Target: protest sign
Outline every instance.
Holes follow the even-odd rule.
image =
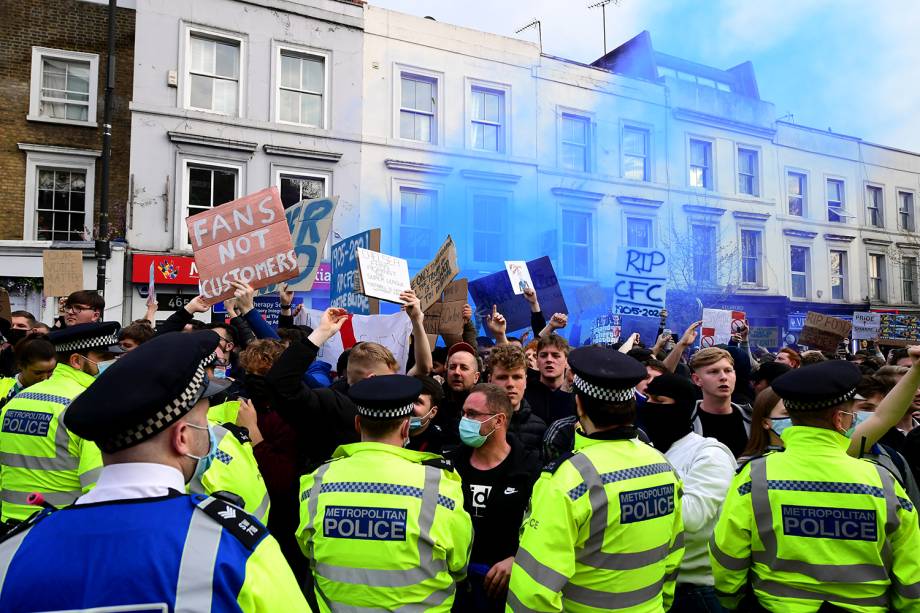
[[[285,210],[285,218],[291,234],[294,252],[298,262],[299,274],[288,281],[288,289],[294,291],[311,291],[321,265],[321,258],[332,225],[334,212],[338,202],[338,196],[327,198],[301,201]],[[265,294],[277,291],[278,284],[270,284],[259,293]]]
[[[809,311],[806,316],[805,324],[798,340],[800,344],[831,352],[836,351],[840,342],[850,334],[852,324],[845,320],[815,312]]]
[[[463,325],[462,310],[467,301],[468,287],[467,279],[460,279],[450,283],[445,290],[441,299],[433,304],[425,311],[424,326],[427,333],[436,338],[438,334],[458,335],[462,334]]]
[[[505,265],[513,291],[517,295],[522,295],[525,290],[533,288],[533,283],[530,277],[526,262],[522,261],[505,261]]]
[[[744,328],[745,313],[741,311],[733,311],[704,308],[700,336],[700,347],[709,347],[721,344],[728,344],[732,334]]]
[[[879,335],[879,342],[882,344],[906,346],[916,344],[920,338],[920,318],[916,315],[912,315],[889,313],[879,313],[880,317]]]
[[[354,314],[377,314],[379,307],[377,299],[368,297],[355,291],[355,278],[358,273],[357,249],[362,248],[378,251],[380,247],[380,229],[372,229],[349,237],[334,244],[332,248],[332,269],[330,293],[330,307],[343,308]]]
[[[148,284],[148,294],[146,302],[147,306],[151,306],[157,302],[155,284],[154,268],[155,266],[153,262],[151,262],[149,267]]]
[[[596,318],[594,324],[591,337],[591,342],[596,344],[611,345],[619,342],[622,331],[621,324],[621,316],[611,314],[607,314],[603,316]]]
[[[280,297],[276,295],[270,296],[256,296],[254,299],[254,306],[258,310],[262,317],[270,326],[274,327],[278,326],[281,308],[280,303]],[[223,302],[215,304],[211,310],[216,314],[220,314],[227,315]],[[303,298],[295,295],[292,302],[292,309],[303,304]]]
[[[493,305],[497,305],[499,311],[506,319],[509,332],[530,326],[530,305],[523,297],[514,294],[507,271],[503,270],[469,282],[469,290],[477,308],[477,313],[480,318],[490,315]],[[554,313],[568,313],[568,309],[551,262],[548,255],[526,263],[543,312],[548,319]]]
[[[311,291],[316,292],[329,292],[331,279],[331,264],[328,262],[321,262],[318,267]]]
[[[67,296],[72,293],[84,289],[83,280],[83,256],[81,250],[43,250],[42,254],[43,264],[44,296],[49,297],[58,297]]]
[[[853,312],[853,334],[852,338],[856,340],[865,340],[874,339],[879,336],[879,332],[881,323],[881,314],[869,312]]]
[[[408,270],[408,262],[404,259],[358,247],[357,253],[360,276],[360,292],[366,295],[390,302],[401,304],[400,294],[411,287]]]
[[[200,278],[199,285],[200,293],[210,305],[233,296],[232,280],[248,284],[257,289],[299,276],[298,263],[293,249],[290,232],[277,186],[270,187],[190,217],[186,221]]]
[[[352,347],[358,342],[370,341],[381,344],[391,350],[397,362],[400,373],[404,373],[409,354],[410,336],[412,328],[410,320],[404,311],[389,315],[350,315],[340,332],[331,338],[319,348],[317,359],[332,364],[334,368],[342,352]],[[296,322],[317,328],[321,320],[324,311],[304,308]]]
[[[0,318],[11,321],[11,313],[12,313],[10,297],[8,291],[4,288],[0,288]]]
[[[651,347],[655,343],[657,339],[656,335],[659,327],[659,320],[655,318],[643,316],[625,315],[619,315],[620,321],[621,322],[619,340],[624,342],[632,333],[640,333],[640,338],[646,346]]]
[[[760,327],[754,326],[750,328],[749,339],[750,346],[758,346],[771,349],[779,347],[779,333],[777,327]]]
[[[419,271],[411,281],[411,287],[420,301],[422,310],[425,311],[440,298],[441,294],[459,272],[456,249],[455,244],[449,234],[431,262]]]
[[[618,253],[617,263],[614,275],[614,312],[618,314],[652,317],[659,317],[661,310],[665,308],[666,290],[668,275],[668,265],[666,256],[662,251],[648,248],[621,247]]]

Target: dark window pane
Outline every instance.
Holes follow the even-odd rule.
[[[210,206],[211,176],[211,171],[207,169],[190,167],[189,170],[189,206]]]
[[[236,176],[235,172],[226,170],[213,170],[214,182],[214,194],[213,207],[236,199]]]
[[[56,191],[54,195],[54,204],[53,208],[57,211],[69,211],[69,193],[66,191]]]

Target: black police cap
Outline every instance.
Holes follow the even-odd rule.
[[[50,331],[49,339],[54,346],[56,352],[61,353],[92,349],[112,353],[124,353],[118,342],[118,333],[121,326],[116,322],[90,322],[76,325]]]
[[[777,378],[791,371],[791,367],[784,363],[772,361],[761,364],[756,370],[751,373],[750,378],[751,382],[766,381],[769,383],[773,381]]]
[[[414,403],[422,391],[423,387],[420,381],[413,377],[402,375],[383,375],[368,378],[358,382],[350,387],[347,393],[354,403],[359,414],[366,418],[383,420],[400,418],[410,415],[413,409]]]
[[[859,367],[852,363],[840,360],[830,360],[795,369],[776,378],[772,383],[772,388],[783,400],[787,411],[814,411],[829,408],[851,400],[854,396],[862,375]]]
[[[103,372],[101,376],[71,403],[63,418],[67,428],[82,438],[96,442],[103,451],[110,453],[139,444],[166,429],[190,411],[199,400],[218,393],[230,383],[224,380],[210,381],[205,370],[215,359],[220,337],[211,330],[185,333],[173,332],[156,337],[128,353]]]
[[[634,387],[648,375],[645,366],[635,359],[611,348],[590,346],[575,349],[568,355],[568,362],[574,373],[573,385],[584,394],[602,401],[615,402],[623,402],[634,398]]]

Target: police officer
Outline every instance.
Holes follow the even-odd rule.
[[[340,446],[329,461],[301,481],[301,522],[296,536],[312,567],[316,596],[322,611],[395,610],[407,605],[423,605],[411,610],[450,611],[454,598],[455,582],[465,577],[472,538],[471,519],[464,509],[460,478],[439,455],[404,449],[409,437],[409,418],[423,385],[416,379],[401,375],[384,375],[364,379],[347,390],[357,409],[355,424],[360,431],[362,442]]]
[[[679,564],[683,555],[683,526],[681,516],[681,487],[676,474],[660,452],[638,440],[635,425],[635,386],[646,377],[646,367],[632,358],[606,347],[584,347],[572,351],[568,359],[573,372],[577,414],[580,426],[575,435],[575,449],[547,466],[534,487],[529,518],[525,516],[521,540],[512,571],[507,611],[556,611],[577,612],[613,609],[628,611],[659,611],[670,608]]]
[[[214,360],[219,338],[211,331],[163,334],[128,353],[72,403],[65,414],[64,425],[76,435],[99,444],[105,464],[96,487],[74,505],[58,511],[45,510],[16,527],[0,546],[0,611],[126,610],[194,611],[308,611],[306,602],[275,541],[259,521],[223,499],[181,493],[209,454],[212,445],[207,421],[208,397],[221,389],[205,375],[205,367]]]
[[[920,610],[920,532],[916,510],[886,468],[846,455],[850,442],[845,435],[854,425],[853,397],[861,376],[858,367],[846,361],[827,361],[792,371],[777,378],[771,386],[783,400],[793,425],[782,432],[785,452],[772,452],[749,461],[734,479],[709,546],[716,588],[728,609],[743,606],[772,611],[844,610],[866,612]]]
[[[0,472],[3,522],[24,520],[37,509],[28,502],[29,493],[41,493],[46,503],[56,507],[67,506],[92,487],[102,464],[97,446],[71,433],[62,421],[62,415],[73,399],[81,393],[123,352],[117,341],[119,326],[116,322],[96,322],[75,325],[52,332],[48,339],[53,343],[57,358],[57,364],[51,377],[19,393],[3,407],[0,431]]]

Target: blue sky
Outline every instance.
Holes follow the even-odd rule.
[[[748,60],[753,62],[762,98],[776,104],[777,117],[792,113],[796,123],[860,137],[868,141],[920,152],[920,0],[879,0],[875,2],[848,0],[622,0],[607,7],[608,48],[613,48],[643,30],[650,30],[655,49],[723,69]],[[536,40],[535,33],[514,34],[515,30],[536,18],[543,22],[543,52],[589,63],[604,53],[599,9],[585,8],[596,0],[370,0],[371,4],[419,16],[431,15],[440,21],[504,35]]]

